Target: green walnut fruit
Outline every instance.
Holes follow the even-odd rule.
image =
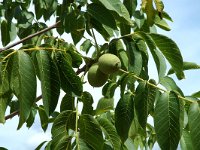
[[[106,54],[104,54],[99,58],[98,63],[99,64],[99,68],[103,73],[107,74],[111,74],[117,71],[121,68],[121,62],[119,58],[116,55],[108,53]]]
[[[100,87],[104,85],[108,79],[108,75],[106,74],[105,74],[99,70],[99,66],[98,63],[96,63],[94,64],[90,67],[88,71],[88,75],[87,78],[88,76],[88,81],[91,86],[96,87]]]

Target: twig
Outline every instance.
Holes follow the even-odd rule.
[[[96,38],[94,32],[93,28],[91,29],[92,33],[92,36],[95,42],[96,47],[97,51],[97,56],[99,56],[100,52]]]
[[[54,28],[56,28],[61,21],[56,22],[54,25],[53,25],[46,28],[42,30],[32,34],[22,39],[21,40],[14,43],[5,47],[0,49],[0,53],[1,52],[5,50],[9,49],[21,43],[22,43],[27,40],[39,35],[44,33]]]
[[[133,77],[140,81],[145,82],[146,81],[147,84],[153,87],[158,89],[159,90],[164,92],[168,92],[168,91],[157,86],[143,79],[139,77],[133,73],[131,73],[132,77]],[[186,98],[179,95],[178,94],[178,98],[189,102],[193,102],[195,101]],[[121,72],[129,74],[130,73],[122,69],[120,69]]]
[[[10,114],[6,116],[5,115],[5,120],[6,120],[10,119],[19,114],[19,112],[21,111],[17,110],[15,111]],[[36,102],[40,100],[41,98],[42,100],[42,95],[41,95],[37,97],[35,101]]]

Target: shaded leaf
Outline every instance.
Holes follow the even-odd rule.
[[[115,150],[119,150],[121,146],[121,141],[114,126],[109,120],[105,118],[99,118],[101,117],[97,118],[97,120],[102,128],[105,130],[102,130],[106,132],[106,135],[108,135],[108,140],[110,140],[114,149]]]
[[[103,144],[104,143],[103,138],[102,132],[98,123],[91,115],[81,115],[79,118],[79,124],[80,134],[80,138],[84,140],[91,148],[92,146],[92,149],[98,150],[102,150]]]
[[[121,139],[123,143],[125,142],[128,137],[129,128],[130,128],[132,120],[133,120],[134,114],[133,97],[130,93],[127,93],[122,97],[121,98],[117,104],[115,111],[115,125],[117,132]]]
[[[128,11],[130,16],[132,16],[134,13],[137,6],[137,0],[123,0],[123,4],[124,4]]]
[[[103,24],[106,24],[104,25],[108,26],[113,29],[117,29],[116,23],[114,18],[113,16],[108,9],[107,9],[103,6],[99,4],[92,3],[87,6],[87,11],[90,15]]]
[[[72,111],[68,110],[66,111],[64,111],[57,116],[54,122],[51,130],[52,138],[52,147],[54,147],[55,149],[55,147],[59,142],[62,138],[67,137],[68,137],[68,130],[70,129],[74,130],[75,128],[76,117],[76,113]]]
[[[62,99],[60,107],[60,112],[67,110],[72,110],[72,112],[75,108],[74,104],[74,100],[75,100],[73,96],[72,97],[72,92],[68,91],[70,92],[66,92],[66,93]]]
[[[65,136],[60,140],[59,141],[55,147],[56,150],[59,150],[57,149],[62,150],[72,150],[71,143],[71,141],[72,137],[68,136],[70,137],[67,136]]]
[[[38,109],[39,114],[40,118],[41,126],[44,132],[45,132],[48,126],[49,121],[48,123],[49,119],[47,115],[43,106],[40,106]]]
[[[194,93],[190,96],[193,96],[199,98],[200,98],[200,91]]]
[[[158,72],[159,79],[161,79],[164,75],[165,77],[166,69],[166,64],[165,60],[163,56],[160,52],[160,51],[157,50],[156,45],[152,38],[147,34],[143,32],[138,32],[135,34],[137,34],[143,38],[147,44],[152,55],[154,59],[154,61],[156,64],[156,65]]]
[[[93,98],[91,94],[88,92],[83,92],[81,98],[79,100],[83,102],[83,106],[81,114],[88,114],[93,115],[94,114],[93,109],[93,105],[92,107],[93,102]]]
[[[92,46],[91,40],[88,39],[86,40],[81,44],[80,49],[84,51],[85,53],[86,51],[86,55],[87,54]]]
[[[9,29],[7,28],[9,27],[7,21],[5,20],[4,19],[1,23],[1,41],[3,46],[6,46],[10,41]]]
[[[40,50],[36,52],[37,64],[39,70],[39,74],[41,83],[42,94],[42,98],[45,111],[48,117],[55,109],[57,105],[59,96],[60,94],[60,82],[58,69],[56,65],[51,58],[48,52],[44,50]]]
[[[179,99],[175,93],[173,92],[169,92],[171,93],[162,93],[156,104],[154,116],[154,120],[155,130],[157,138],[157,141],[161,149],[177,149],[180,138],[180,125],[179,121],[180,115],[180,108]]]
[[[59,68],[60,75],[61,81],[61,85],[62,89],[66,92],[70,90],[77,95],[80,96],[83,90],[82,83],[80,77],[76,75],[75,71],[73,69],[68,62],[67,62],[62,54],[63,53],[58,52],[54,55],[56,55],[56,58],[57,64]]]

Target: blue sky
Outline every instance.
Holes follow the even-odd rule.
[[[172,30],[169,32],[158,32],[164,34],[172,38],[176,42],[180,49],[182,54],[185,61],[191,61],[200,64],[200,43],[199,39],[200,31],[200,16],[199,12],[200,8],[200,1],[198,0],[188,1],[190,0],[163,0],[165,7],[165,11],[167,11],[173,19],[175,21],[172,23],[169,22]],[[40,127],[40,123],[38,117],[33,126],[29,130],[25,127],[18,131],[16,130],[17,126],[18,118],[14,117],[12,120],[8,120],[5,125],[0,124],[0,147],[3,146],[7,147],[10,150],[17,150],[15,149],[23,150],[27,150],[27,149],[31,150],[35,148],[38,144],[44,140],[48,140],[51,136],[49,132],[44,133]],[[176,80],[178,85],[179,85],[186,95],[200,90],[200,70],[196,70],[192,71],[185,71],[186,79],[179,81]],[[87,90],[96,93],[95,97],[101,97],[101,93],[97,90],[90,87],[88,87]]]

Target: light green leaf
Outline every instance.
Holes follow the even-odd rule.
[[[92,46],[91,40],[87,39],[81,44],[80,49],[85,52],[87,53],[85,54],[87,54]]]
[[[200,146],[200,129],[199,131],[200,127],[200,108],[198,103],[196,102],[195,102],[191,104],[189,109],[188,116],[189,129],[191,137],[192,145],[193,143],[194,150],[198,150]]]
[[[112,98],[104,98],[104,97],[100,99],[97,105],[96,111],[96,115],[97,115],[101,114],[110,110],[113,110],[114,106],[114,99]]]
[[[79,147],[79,150],[91,150],[91,147],[90,149],[86,142],[84,142],[84,140],[80,138],[79,139],[79,140],[76,146],[76,149],[74,150],[78,150]]]
[[[115,125],[117,132],[121,139],[123,143],[125,142],[128,137],[129,128],[130,128],[134,115],[133,97],[130,93],[129,93],[127,93],[122,97],[121,98],[117,104],[115,111]]]
[[[180,125],[179,121],[180,117],[180,108],[179,99],[175,93],[173,92],[169,92],[171,93],[162,93],[156,104],[154,115],[154,120],[155,130],[157,138],[157,141],[161,149],[173,149],[173,150],[177,149],[180,138]]]
[[[163,54],[169,62],[174,70],[176,74],[178,79],[182,79],[184,78],[183,67],[183,59],[180,51],[178,47],[174,41],[169,38],[165,36],[164,35],[151,33],[152,34],[149,34],[154,41],[157,46],[159,49]]]
[[[181,90],[177,85],[173,79],[167,76],[166,76],[162,78],[161,77],[160,84],[163,85],[168,91],[172,90],[177,92],[181,95],[184,96],[183,92]]]
[[[194,149],[192,143],[191,135],[190,132],[185,129],[183,129],[182,136],[180,142],[181,149],[186,150],[193,150]]]
[[[154,20],[156,25],[162,29],[167,30],[165,31],[170,31],[171,30],[169,26],[165,20],[163,19],[159,19],[161,18],[157,15],[155,15],[155,20]]]
[[[200,69],[200,65],[197,64],[192,62],[183,62],[183,70],[191,70]],[[168,70],[168,75],[173,74],[174,73],[174,69],[172,68],[170,68],[169,72]]]
[[[164,75],[165,77],[166,69],[166,64],[165,60],[163,56],[160,52],[160,51],[157,50],[156,45],[152,38],[147,34],[143,32],[137,32],[136,34],[142,37],[145,41],[148,46],[151,53],[154,59],[158,72],[159,79],[161,79]]]
[[[111,141],[112,145],[114,149],[115,150],[119,150],[121,146],[121,141],[114,126],[109,120],[105,118],[99,118],[101,117],[97,118],[97,120],[102,128],[105,130],[102,130],[106,132],[106,135],[108,135],[108,140]]]
[[[116,13],[114,14],[116,14],[122,19],[129,24],[132,24],[132,22],[130,18],[128,10],[126,8],[123,3],[119,0],[99,0],[107,9],[112,11]]]
[[[199,98],[200,98],[200,91],[194,93],[190,96],[193,96]]]
[[[93,3],[89,4],[87,7],[87,11],[90,15],[103,24],[104,24],[115,30],[116,29],[117,29],[116,23],[114,18],[113,16],[108,9],[107,9],[103,6],[99,4]]]
[[[38,50],[36,54],[38,68],[39,70],[39,74],[41,82],[42,96],[43,103],[45,111],[48,117],[53,111],[54,111],[57,105],[58,100],[60,92],[60,82],[58,69],[57,67],[51,58],[48,52],[44,50]]]
[[[102,150],[103,144],[104,143],[103,138],[102,132],[100,127],[97,121],[90,115],[81,115],[79,118],[79,124],[80,134],[80,138],[84,140],[89,146],[96,150]]]
[[[20,111],[19,116],[20,114],[20,119],[18,127],[18,130],[28,118],[31,111],[31,108],[34,104],[36,97],[36,76],[33,63],[29,55],[24,52],[20,50],[13,54],[10,64],[8,64],[12,66],[11,73],[11,79],[10,84],[11,82],[11,88],[18,99],[20,104]]]
[[[156,7],[156,8],[158,12],[162,12],[164,8],[164,4],[163,4],[162,0],[154,0]]]

